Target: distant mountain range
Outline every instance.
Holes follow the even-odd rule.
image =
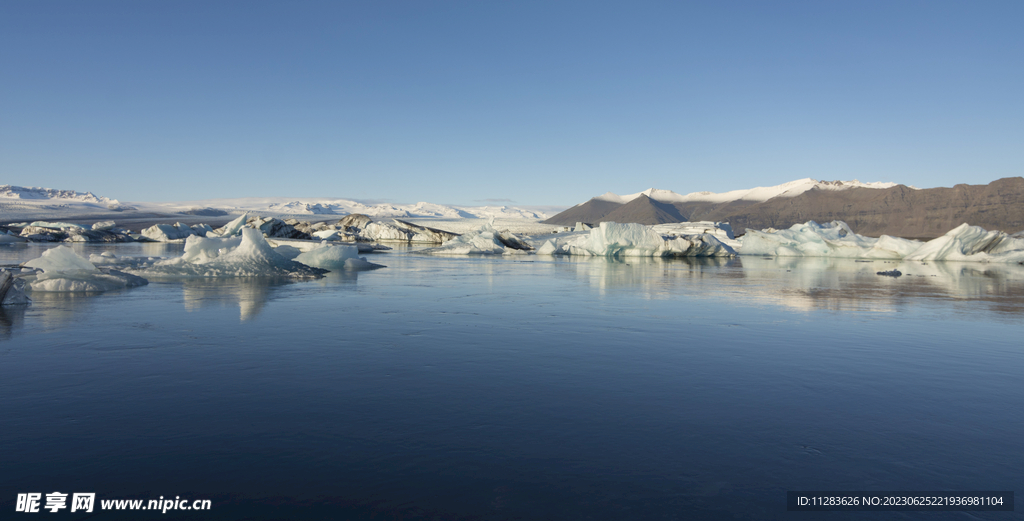
[[[699,192],[683,195],[667,190],[652,189],[626,196],[607,193],[575,206],[544,221],[549,224],[570,225],[580,222],[594,224],[605,221],[656,224],[687,221],[727,221],[738,234],[747,229],[784,228],[811,220],[821,222],[844,220],[857,233],[871,236],[888,235],[919,238],[936,237],[965,222],[986,228],[1014,232],[1024,229],[1024,177],[1001,179],[986,185],[957,185],[951,188],[922,189],[893,183],[864,183],[857,181],[822,181],[803,179],[772,187],[762,187],[723,193]]]
[[[117,211],[117,218],[132,218],[132,213],[144,213],[162,215],[221,216],[251,212],[266,216],[299,217],[315,215],[327,217],[360,213],[376,218],[426,218],[439,219],[486,218],[539,220],[548,217],[543,211],[513,206],[453,206],[423,202],[412,204],[365,204],[357,201],[324,197],[303,199],[281,197],[217,199],[167,203],[135,202],[125,205],[114,199],[97,196],[90,192],[6,185],[0,185],[0,219],[9,222],[20,220],[71,218],[78,216],[98,216]]]

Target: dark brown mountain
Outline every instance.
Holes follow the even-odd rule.
[[[871,236],[884,234],[910,238],[934,238],[965,222],[988,229],[996,229],[1012,233],[1024,229],[1024,177],[1003,178],[986,185],[957,185],[951,188],[913,189],[900,185],[886,189],[854,188],[838,191],[813,189],[794,197],[778,197],[762,202],[738,201],[722,203],[693,202],[670,204],[652,200],[635,204],[638,199],[649,199],[644,195],[624,205],[602,200],[592,200],[557,215],[545,222],[553,224],[574,224],[578,221],[593,223],[608,221],[653,224],[686,220],[696,221],[701,220],[729,222],[738,233],[745,229],[784,228],[811,220],[822,222],[841,220],[847,222],[856,233]],[[569,222],[562,217],[573,209],[578,217]],[[676,212],[667,211],[666,206],[675,208]]]
[[[578,222],[593,223],[603,222],[603,218],[611,212],[623,205],[622,204],[598,199],[594,198],[584,203],[572,207],[542,222],[550,224],[563,225],[571,226]]]
[[[688,220],[674,205],[653,200],[644,194],[625,204],[618,205],[615,209],[603,216],[602,221],[638,223],[645,224],[655,224],[669,222],[680,222]]]

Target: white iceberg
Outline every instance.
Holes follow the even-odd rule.
[[[152,241],[163,242],[167,242],[185,239],[192,236],[205,236],[213,231],[209,224],[199,224],[190,226],[186,224],[178,222],[173,225],[163,224],[157,224],[143,230],[140,235]]]
[[[354,246],[321,244],[323,245],[301,253],[295,257],[294,261],[310,266],[331,270],[347,269],[352,270],[363,270],[381,268],[385,266],[369,262],[363,257],[358,256],[358,248]]]
[[[41,257],[25,262],[22,266],[38,269],[40,273],[26,277],[27,287],[32,292],[101,292],[145,285],[149,281],[141,277],[115,270],[98,268],[66,246],[58,246],[44,252]]]
[[[918,260],[922,261],[933,260],[969,261],[1008,263],[1024,263],[1024,238],[1015,237],[1000,231],[989,231],[977,226],[963,224],[940,237],[929,241],[905,257],[906,260]]]
[[[489,222],[471,232],[452,237],[444,242],[440,247],[423,250],[428,254],[503,254],[532,249],[530,245],[510,232],[500,232],[493,227],[493,218]]]
[[[238,235],[240,231],[246,224],[248,216],[247,212],[242,214],[222,227],[217,229],[212,233],[207,234],[208,237],[216,236],[223,237],[229,237]]]
[[[186,240],[184,253],[181,257],[157,262],[151,266],[133,270],[151,277],[187,278],[192,277],[271,277],[316,278],[322,277],[326,270],[313,267],[288,259],[275,251],[267,242],[259,230],[252,228],[241,228],[241,237],[211,238],[192,236]]]
[[[824,224],[808,221],[807,223],[794,225],[788,229],[775,231],[761,231],[749,230],[741,239],[740,253],[746,255],[833,257],[883,259],[901,259],[918,248],[922,243],[918,241],[885,236],[876,239],[855,234],[844,221],[834,221]]]
[[[727,242],[729,233],[722,228],[711,232],[678,225],[675,229],[663,225],[653,226],[631,223],[602,222],[597,228],[593,228],[587,234],[577,234],[549,239],[536,252],[540,255],[568,255],[642,257],[698,257],[731,256],[737,253]]]
[[[741,239],[740,254],[745,255],[762,255],[786,257],[828,257],[927,261],[938,260],[1012,263],[1024,262],[1024,239],[1014,237],[999,231],[988,231],[976,226],[964,224],[931,241],[924,242],[893,237],[884,235],[876,239],[855,234],[846,223],[837,220],[823,225],[810,221],[803,224],[797,224],[786,230],[762,231],[749,230]]]

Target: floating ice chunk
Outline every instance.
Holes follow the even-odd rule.
[[[141,231],[141,235],[152,241],[163,242],[168,242],[187,238],[191,236],[205,236],[213,230],[208,224],[199,224],[191,226],[178,222],[173,225],[163,224],[157,224]]]
[[[229,252],[240,246],[243,240],[242,237],[216,238],[211,238],[195,236],[191,236],[186,239],[183,256],[181,258],[184,262],[200,264],[212,261],[221,255]]]
[[[76,254],[71,248],[64,246],[58,246],[42,253],[41,257],[24,262],[22,265],[28,267],[37,268],[47,273],[83,271],[88,272],[98,272],[97,268],[86,259]]]
[[[65,272],[49,273],[45,272],[36,276],[28,285],[30,290],[34,292],[103,292],[145,285],[149,282],[141,277],[115,270],[104,269],[90,274],[82,272]]]
[[[536,250],[536,254],[541,255],[553,255],[557,253],[558,247],[555,240],[551,240],[549,239],[544,242],[541,247]]]
[[[359,250],[355,246],[323,244],[313,249],[299,254],[294,260],[306,265],[330,270],[345,269],[372,269],[381,268],[385,266],[369,262],[364,258],[358,257]]]
[[[339,230],[335,229],[327,229],[315,232],[310,234],[318,239],[332,241],[339,239]]]
[[[244,227],[247,221],[248,214],[243,213],[243,214],[228,223],[222,227],[214,231],[213,234],[207,234],[207,236],[231,237],[239,234],[240,230]]]
[[[412,237],[409,231],[399,228],[389,223],[375,222],[369,222],[361,231],[361,235],[373,240],[384,240],[409,241]]]
[[[504,254],[507,243],[502,241],[501,233],[494,229],[490,222],[478,228],[472,232],[461,235],[444,242],[442,246],[423,251],[433,254]]]
[[[185,252],[182,257],[158,262],[149,267],[137,271],[152,277],[169,277],[173,278],[194,277],[272,277],[317,278],[322,277],[326,270],[308,266],[288,259],[277,253],[267,242],[259,230],[251,228],[242,228],[240,238],[189,238],[186,242]]]
[[[144,278],[114,270],[105,269],[101,270],[66,246],[58,246],[44,252],[41,257],[26,262],[21,265],[41,270],[43,272],[27,278],[30,291],[61,292],[98,292],[144,285],[148,283]]]
[[[112,230],[115,225],[115,221],[102,221],[93,224],[90,230],[97,231],[108,231]]]
[[[290,260],[295,260],[296,257],[302,253],[302,250],[296,247],[289,245],[273,246],[274,251],[283,257]]]

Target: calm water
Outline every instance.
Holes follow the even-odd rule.
[[[0,312],[0,509],[13,518],[17,492],[96,492],[98,499],[174,497],[212,500],[213,510],[189,515],[140,512],[133,519],[1020,519],[1021,513],[786,513],[786,490],[1024,490],[1024,268],[963,264],[898,265],[908,275],[894,280],[873,274],[896,263],[754,258],[699,261],[430,257],[400,251],[372,257],[389,268],[304,282],[235,280],[151,282],[150,286],[94,296],[35,297],[32,307]],[[119,254],[171,255],[180,245],[79,246],[84,253],[112,249]],[[0,265],[39,256],[39,246],[0,247]],[[68,519],[89,516],[64,512],[36,517]]]

